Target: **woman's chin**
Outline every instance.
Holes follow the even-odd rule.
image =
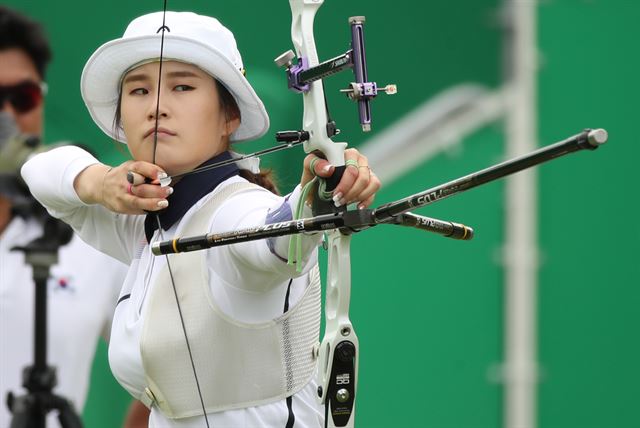
[[[193,170],[195,167],[184,164],[178,164],[175,162],[164,162],[161,160],[157,159],[156,162],[157,165],[170,176],[181,174]]]

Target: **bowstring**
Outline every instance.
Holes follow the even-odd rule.
[[[207,428],[210,428],[199,381],[191,348],[181,307],[174,278],[173,272],[170,264],[168,255],[165,255],[166,262],[172,286],[182,328],[194,377],[196,384],[199,399],[202,411],[206,424]],[[165,31],[169,29],[165,26],[166,22],[167,0],[163,1],[163,18],[162,25],[157,32],[161,32],[161,41],[158,80],[158,85],[156,105],[155,125],[154,134],[152,163],[156,164],[156,154],[158,134],[159,118],[159,110],[161,86],[163,59],[164,39]],[[163,231],[158,211],[155,216],[161,241],[164,241]]]

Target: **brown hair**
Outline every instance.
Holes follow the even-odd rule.
[[[227,123],[236,118],[241,118],[241,112],[234,97],[226,87],[216,79],[214,79],[217,88],[220,108],[224,111],[225,117]],[[273,172],[271,169],[262,170],[257,174],[245,169],[239,169],[239,175],[248,181],[264,188],[275,194],[280,195]],[[117,105],[114,117],[113,128],[114,135],[118,138],[122,129],[121,122],[121,110],[122,88],[120,86],[118,97]],[[226,150],[231,150],[228,145]]]
[[[239,118],[241,119],[241,114],[235,99],[226,87],[216,79],[215,81],[219,96],[219,101],[221,109],[225,112],[225,118],[227,123],[234,119]],[[275,194],[279,195],[280,193],[275,182],[272,169],[262,170],[257,174],[245,169],[240,169],[239,175],[250,182],[258,185],[270,191]]]

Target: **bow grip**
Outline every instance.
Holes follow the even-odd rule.
[[[346,210],[346,206],[336,207],[333,200],[333,192],[339,183],[346,169],[345,165],[341,166],[336,166],[334,172],[330,177],[324,178],[318,177],[319,183],[313,198],[312,211],[314,215],[320,215],[338,212]]]

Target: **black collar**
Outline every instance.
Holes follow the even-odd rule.
[[[159,212],[160,223],[164,231],[170,228],[183,217],[186,212],[198,201],[217,187],[220,183],[233,176],[239,174],[239,169],[235,163],[226,165],[206,171],[185,176],[175,185],[173,194],[168,197],[169,205],[167,208]],[[145,219],[145,235],[149,243],[158,226],[156,218],[156,212],[148,214]],[[199,166],[207,165],[231,159],[231,154],[227,151],[225,151]]]

